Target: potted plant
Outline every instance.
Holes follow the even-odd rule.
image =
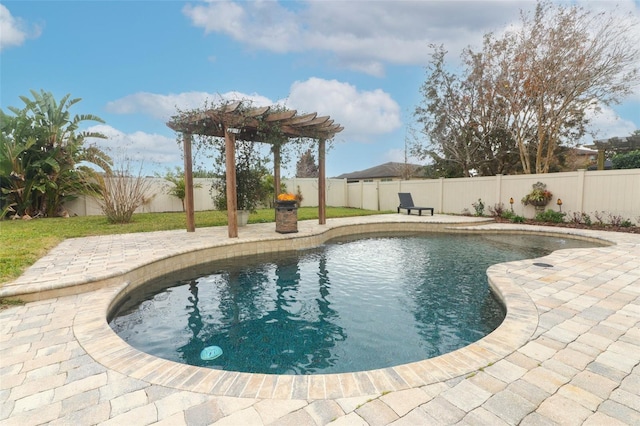
[[[267,188],[265,181],[268,174],[268,170],[265,165],[266,159],[262,158],[252,142],[244,141],[236,141],[236,188],[238,219],[238,226],[246,225],[249,213],[254,212],[267,196]],[[226,192],[226,173],[224,170],[225,159],[223,146],[221,148],[214,167],[217,166],[218,176],[214,181],[211,189],[216,191],[214,198],[216,206],[219,210],[225,210],[227,207]]]
[[[546,189],[546,183],[538,182],[532,185],[532,190],[530,193],[523,197],[521,201],[525,206],[530,204],[536,207],[543,207],[547,205],[551,199],[553,194]]]

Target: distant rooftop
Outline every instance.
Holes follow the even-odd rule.
[[[345,173],[338,176],[335,178],[346,179],[352,181],[370,179],[401,178],[404,177],[423,178],[424,176],[422,172],[423,166],[419,165],[395,162],[388,162],[383,164],[359,171],[349,173]],[[408,173],[403,173],[405,171]]]

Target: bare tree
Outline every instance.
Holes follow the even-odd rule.
[[[485,34],[482,52],[466,49],[461,56],[466,67],[459,75],[444,70],[444,50],[436,51],[423,89],[423,105],[415,110],[419,120],[424,126],[424,132],[447,160],[456,162],[466,175],[470,168],[481,169],[489,164],[488,173],[502,167],[491,163],[491,156],[501,159],[502,164],[507,170],[514,152],[518,154],[523,173],[547,173],[554,162],[558,146],[573,143],[586,133],[590,112],[598,112],[602,106],[618,103],[640,82],[640,42],[637,38],[638,21],[630,15],[622,15],[616,10],[595,14],[577,6],[564,6],[539,1],[533,14],[522,13],[520,25],[499,35]]]
[[[437,162],[453,162],[462,172],[467,177],[473,167],[473,157],[479,145],[473,139],[470,113],[473,108],[470,102],[463,101],[472,99],[472,91],[465,83],[462,77],[446,70],[444,59],[446,52],[443,48],[434,46],[434,52],[428,69],[429,77],[421,88],[424,103],[416,109],[417,121],[423,125],[423,133],[429,138],[431,143],[426,147],[416,146],[413,152],[418,158],[425,159],[430,157]]]
[[[131,159],[127,157],[122,160],[120,164],[106,172],[104,177],[98,176],[98,183],[101,189],[101,197],[98,202],[109,223],[123,224],[130,223],[134,212],[139,208],[150,202],[156,195],[150,193],[151,180],[145,178],[142,172],[143,165],[140,163],[136,174],[133,168],[133,163]]]
[[[310,148],[301,154],[301,155],[296,165],[296,177],[303,178],[317,178],[319,175],[319,167],[314,157]]]
[[[446,52],[443,47],[434,46],[434,52],[428,70],[428,77],[421,89],[423,102],[416,110],[415,115],[430,143],[424,146],[419,142],[413,146],[412,153],[420,159],[432,158],[440,170],[447,170],[446,175],[451,177],[456,175],[469,176],[473,173],[488,175],[511,172],[514,166],[513,155],[515,144],[508,134],[505,104],[498,99],[497,93],[486,74],[486,66],[483,54],[475,54],[468,49],[463,53],[466,68],[459,74],[448,71],[444,61]]]
[[[588,111],[598,111],[601,106],[617,103],[631,92],[632,87],[639,82],[640,40],[632,37],[639,24],[629,16],[623,16],[612,11],[595,14],[577,6],[567,7],[539,1],[532,16],[522,13],[520,30],[508,32],[498,39],[487,35],[483,51],[491,59],[489,75],[493,76],[493,83],[500,97],[507,105],[510,134],[517,143],[524,173],[546,173],[553,162],[556,149],[561,143],[571,143],[583,136],[589,123]],[[536,164],[531,164],[532,157]]]

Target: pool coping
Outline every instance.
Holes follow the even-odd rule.
[[[175,265],[175,256],[166,256],[137,267],[127,275],[135,280],[115,285],[111,284],[92,292],[92,302],[77,313],[73,323],[73,331],[79,343],[90,356],[105,367],[131,377],[162,386],[219,396],[279,399],[334,399],[375,395],[432,384],[457,377],[470,375],[502,359],[527,343],[533,335],[538,325],[538,311],[535,304],[524,289],[520,288],[507,274],[512,264],[533,264],[535,259],[493,265],[487,271],[490,286],[507,307],[506,319],[496,330],[478,341],[455,351],[436,357],[388,368],[348,373],[309,375],[275,375],[232,372],[192,366],[158,358],[140,351],[130,346],[114,333],[105,320],[114,306],[132,289],[149,278],[148,268],[152,267],[159,277],[169,265]],[[368,218],[354,223],[327,227],[318,232],[306,235],[288,236],[287,250],[312,247],[337,236],[377,232],[433,231],[483,233],[533,233],[547,235],[562,235],[613,243],[602,235],[595,236],[579,232],[557,231],[553,229],[529,229],[522,227],[496,229],[486,225],[480,228],[463,224],[417,222],[411,219],[392,222]],[[196,250],[199,254],[208,253],[227,257],[265,252],[269,244],[280,237],[247,239]],[[189,256],[189,252],[177,254],[187,261],[197,263],[198,256]],[[224,249],[210,251],[216,247]]]

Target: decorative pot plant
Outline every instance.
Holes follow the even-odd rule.
[[[295,194],[289,193],[282,193],[277,196],[277,203],[281,205],[292,205],[297,204],[297,199]]]
[[[522,198],[521,202],[525,205],[532,205],[536,207],[543,207],[547,205],[551,199],[553,194],[546,189],[546,183],[538,182],[532,185],[532,191],[528,194]]]

